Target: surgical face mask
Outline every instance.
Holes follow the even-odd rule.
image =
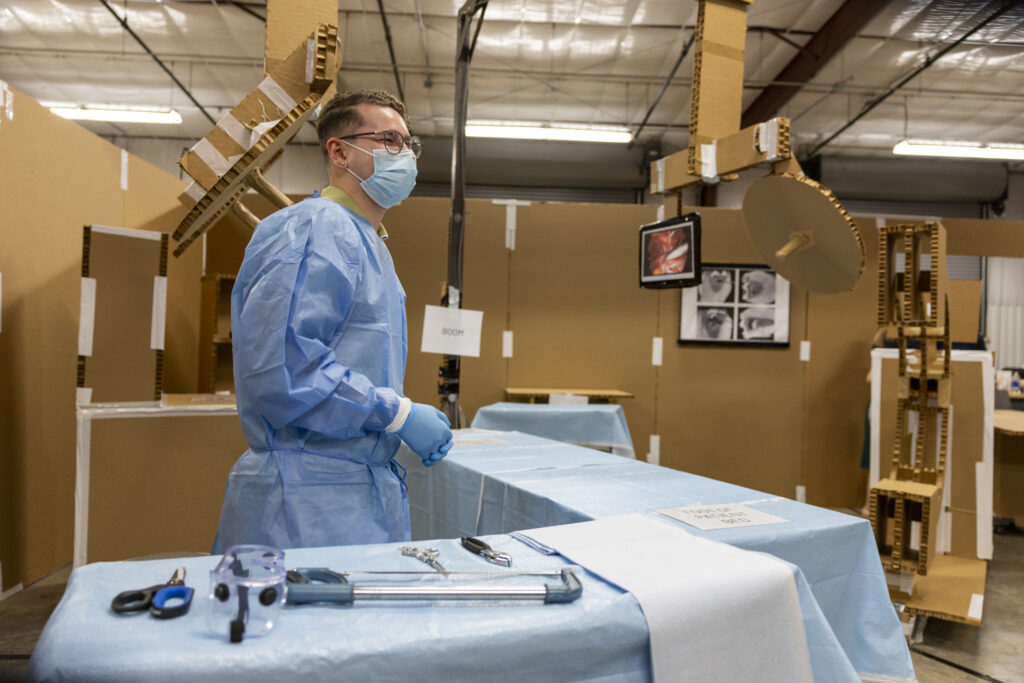
[[[370,199],[383,208],[390,208],[398,204],[409,196],[415,185],[417,174],[416,158],[412,151],[407,149],[396,155],[384,149],[376,149],[372,153],[356,145],[343,140],[346,144],[372,156],[374,160],[374,171],[368,178],[362,179],[350,169],[346,170],[360,180],[360,185]]]

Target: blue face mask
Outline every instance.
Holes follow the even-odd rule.
[[[409,196],[415,185],[417,174],[416,159],[411,150],[404,150],[395,156],[382,148],[372,151],[374,162],[374,172],[364,180],[349,169],[346,169],[360,181],[360,185],[370,199],[383,208],[388,209],[398,204]],[[367,154],[372,154],[370,152],[346,141],[341,141]]]

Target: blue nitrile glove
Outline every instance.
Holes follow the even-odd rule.
[[[449,420],[441,411],[427,404],[413,403],[409,415],[401,428],[397,431],[397,435],[415,452],[420,456],[425,466],[430,466],[441,460],[452,446],[452,437]]]

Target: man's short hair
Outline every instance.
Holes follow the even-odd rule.
[[[323,106],[317,122],[317,130],[320,148],[324,155],[328,156],[326,142],[333,137],[339,137],[356,131],[366,123],[357,106],[366,104],[392,108],[399,113],[408,128],[406,106],[396,97],[385,90],[375,89],[337,93]]]

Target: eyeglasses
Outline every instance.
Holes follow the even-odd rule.
[[[384,144],[386,151],[394,155],[401,153],[405,148],[409,149],[413,154],[415,158],[419,159],[422,149],[422,143],[419,137],[415,136],[406,136],[396,130],[386,130],[382,131],[365,132],[347,135],[338,137],[339,140],[367,136],[377,136]]]

